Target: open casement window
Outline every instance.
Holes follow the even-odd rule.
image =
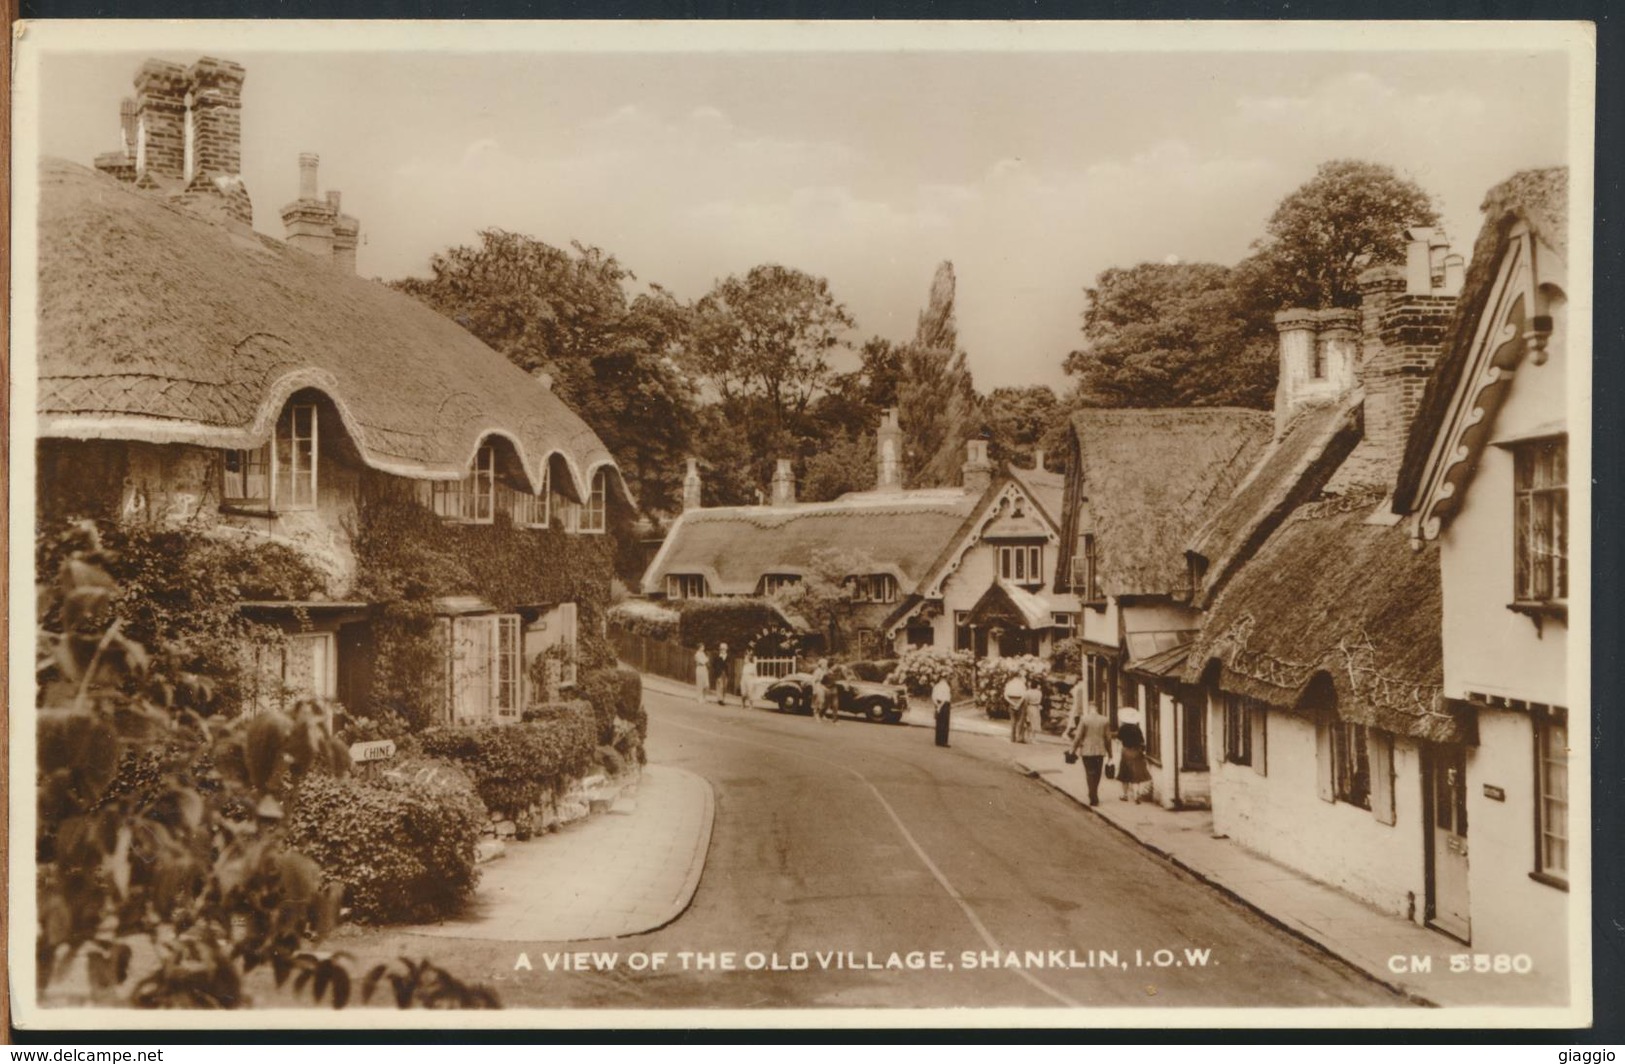
[[[708,590],[705,576],[700,574],[669,574],[666,578],[666,594],[669,599],[702,599],[708,597]]]
[[[1514,596],[1518,603],[1566,602],[1568,588],[1566,438],[1550,438],[1523,443],[1514,449]]]
[[[997,547],[998,569],[1000,577],[1020,585],[1040,585],[1043,581],[1042,547],[1035,545],[1014,545]]]
[[[548,471],[544,466],[543,475],[543,484],[539,493],[515,492],[514,513],[514,522],[523,527],[547,529],[551,525],[551,497]]]
[[[763,596],[772,596],[797,585],[801,582],[801,576],[796,574],[769,573],[763,576],[761,583]]]
[[[333,632],[286,634],[278,644],[254,644],[248,652],[247,697],[244,702],[248,712],[257,713],[273,709],[285,710],[299,701],[312,699],[326,701],[335,700],[337,692],[336,641]]]
[[[1555,709],[1535,717],[1535,746],[1537,790],[1536,810],[1536,857],[1535,878],[1554,885],[1566,887],[1568,883],[1568,758],[1567,713],[1560,709]]]
[[[432,504],[435,514],[451,520],[474,523],[491,523],[494,515],[495,475],[495,450],[492,444],[482,444],[476,453],[473,467],[468,475],[457,481],[437,481],[432,483]]]
[[[226,506],[271,511],[307,510],[315,508],[317,496],[318,421],[315,403],[289,403],[277,421],[272,441],[257,449],[225,451],[223,458],[222,501]]]
[[[889,574],[866,574],[852,578],[852,599],[856,602],[890,603],[896,601],[898,588],[896,578]]]
[[[582,533],[595,534],[605,533],[607,526],[607,472],[601,469],[593,475],[587,500],[581,507],[576,530]]]
[[[1317,776],[1319,797],[1326,802],[1339,802],[1370,810],[1379,822],[1390,825],[1396,823],[1393,738],[1389,734],[1338,718],[1334,713],[1326,712],[1317,720]]]
[[[520,690],[521,662],[519,617],[515,614],[452,618],[450,629],[450,652],[451,700],[453,721],[460,724],[518,720],[520,711],[521,694]]]

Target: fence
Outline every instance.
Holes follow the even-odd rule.
[[[759,678],[770,679],[778,679],[797,671],[797,657],[784,657],[782,658],[759,658],[755,660],[756,673]]]
[[[622,662],[631,668],[691,685],[695,679],[695,648],[685,646],[673,640],[655,638],[611,627],[610,637]]]

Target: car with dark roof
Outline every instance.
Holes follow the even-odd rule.
[[[859,680],[844,674],[845,670],[838,666],[832,672],[833,684],[830,691],[839,712],[864,718],[875,723],[900,723],[908,705],[906,688],[900,685]],[[812,712],[812,674],[796,672],[779,679],[767,688],[762,697],[777,706],[780,712],[807,714]]]

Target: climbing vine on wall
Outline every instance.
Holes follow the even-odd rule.
[[[516,526],[499,508],[491,524],[447,522],[422,503],[409,485],[373,473],[364,484],[352,540],[357,560],[356,597],[378,604],[371,715],[392,711],[415,729],[437,721],[442,688],[442,651],[435,639],[434,600],[438,596],[477,595],[501,611],[528,604],[574,602],[578,604],[577,660],[583,671],[612,666],[615,656],[601,630],[608,605],[615,546],[610,536],[569,534],[558,527],[543,530]]]

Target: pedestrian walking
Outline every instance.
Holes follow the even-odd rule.
[[[1032,734],[1040,725],[1044,692],[1041,684],[1029,684],[1024,701],[1019,742],[1030,743]]]
[[[1120,709],[1117,737],[1120,747],[1117,769],[1117,777],[1122,787],[1121,801],[1126,801],[1132,796],[1136,805],[1142,801],[1141,785],[1150,781],[1151,777],[1145,760],[1145,737],[1139,725],[1139,712],[1132,708]]]
[[[1073,703],[1075,711],[1072,729],[1073,734],[1071,750],[1082,761],[1086,776],[1089,804],[1096,807],[1099,803],[1099,789],[1104,763],[1108,750],[1109,719],[1087,700],[1084,685],[1080,683],[1074,689]]]
[[[935,744],[940,747],[949,747],[950,717],[952,693],[948,679],[944,677],[938,680],[932,689],[931,696],[935,711]]]
[[[725,705],[730,685],[731,660],[727,643],[719,643],[718,651],[713,657],[711,663],[712,680],[715,686],[719,704]]]
[[[707,702],[710,688],[709,656],[703,644],[696,651],[694,656],[696,696],[700,702]]]
[[[1016,743],[1021,742],[1021,728],[1026,703],[1027,685],[1021,674],[1017,672],[1005,685],[1003,696],[1009,711],[1011,722],[1011,742]]]
[[[754,693],[758,678],[758,668],[754,652],[747,648],[741,666],[739,684],[739,692],[742,705],[748,708],[754,706]]]

